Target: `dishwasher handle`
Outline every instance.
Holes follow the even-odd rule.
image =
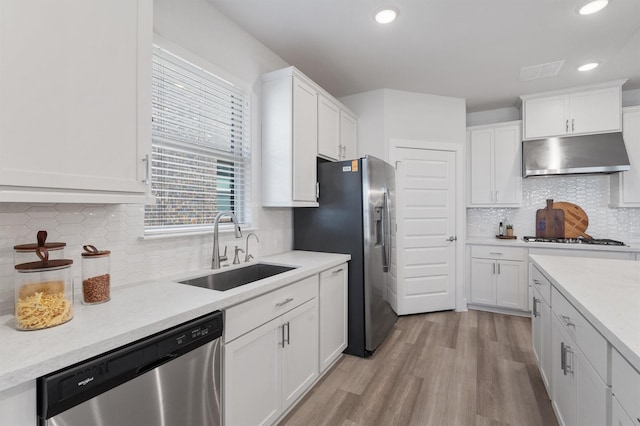
[[[140,375],[152,370],[178,357],[179,354],[173,353],[171,354],[167,354],[145,365],[138,367],[135,374]]]

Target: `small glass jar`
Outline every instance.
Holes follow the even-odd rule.
[[[47,233],[46,231],[38,231],[37,238],[38,243],[24,244],[14,246],[14,265],[32,262],[36,262],[40,260],[36,252],[39,247],[44,247],[48,253],[48,259],[51,260],[64,259],[64,250],[67,244],[63,242],[52,242],[46,243]]]
[[[84,304],[97,304],[106,302],[110,300],[110,251],[106,250],[101,251],[90,245],[86,245],[82,247],[86,250],[82,253],[82,280],[83,298],[82,300]]]
[[[51,327],[68,322],[73,318],[73,286],[70,276],[72,260],[66,259],[49,260],[47,250],[41,246],[36,252],[41,260],[36,262],[23,263],[15,266],[16,273],[15,286],[15,309],[16,325],[18,330],[37,330]]]

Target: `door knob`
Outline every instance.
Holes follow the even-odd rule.
[[[445,241],[454,242],[452,241],[457,241],[457,237],[455,236],[451,236]]]

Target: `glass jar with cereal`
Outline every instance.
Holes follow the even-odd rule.
[[[16,325],[18,330],[37,330],[63,324],[73,318],[73,288],[70,276],[70,267],[74,261],[67,259],[61,259],[49,260],[47,248],[38,247],[36,253],[40,261],[19,264],[15,266],[16,273],[15,288],[15,309]]]

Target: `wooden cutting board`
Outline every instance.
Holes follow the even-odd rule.
[[[553,209],[553,199],[547,199],[547,208],[537,210],[536,215],[536,237],[551,238],[563,238],[565,235],[565,231],[564,227],[565,223],[565,214],[563,209]]]
[[[553,202],[553,209],[562,209],[564,212],[564,238],[577,238],[579,237],[590,238],[592,237],[585,233],[589,223],[588,217],[585,211],[579,206],[575,204],[567,202]]]

